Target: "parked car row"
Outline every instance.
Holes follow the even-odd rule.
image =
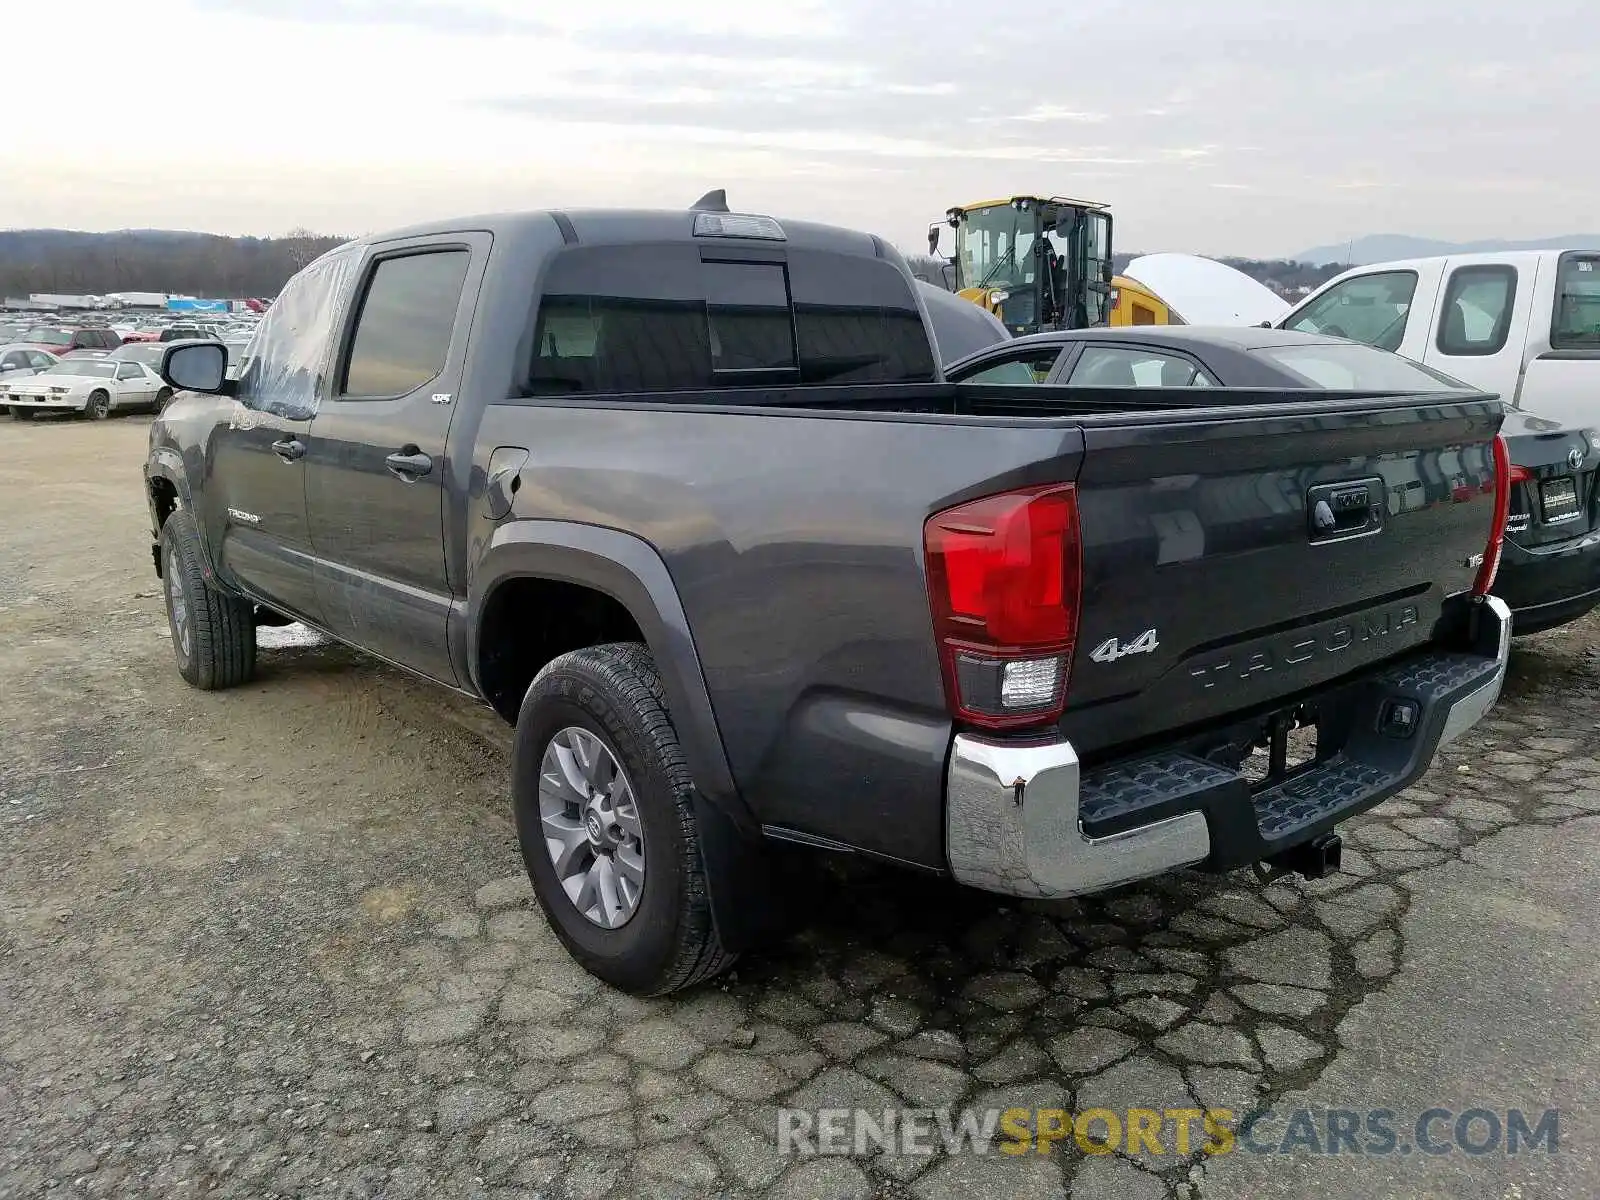
[[[15,344],[0,346],[0,401],[13,419],[30,420],[39,412],[67,412],[97,420],[126,409],[146,409],[160,413],[173,394],[173,389],[161,380],[158,371],[165,345],[133,343],[110,350],[76,350],[60,357],[31,346]]]

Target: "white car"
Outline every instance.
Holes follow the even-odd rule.
[[[0,344],[0,386],[14,380],[29,378],[59,361],[57,355],[30,346],[15,344]]]
[[[159,412],[171,397],[172,389],[145,363],[135,361],[85,358],[61,360],[35,376],[8,384],[4,401],[14,419],[30,419],[35,412],[70,411],[95,419],[102,419],[115,410],[131,408],[150,408]]]

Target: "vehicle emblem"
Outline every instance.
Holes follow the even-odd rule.
[[[1574,447],[1568,452],[1567,459],[1569,466],[1575,470],[1581,468],[1586,458],[1586,453],[1582,448]]]
[[[439,404],[448,404],[452,402],[453,396],[449,393],[436,393],[431,395],[430,399],[432,403]]]

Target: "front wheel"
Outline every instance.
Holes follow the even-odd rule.
[[[659,995],[697,984],[725,970],[737,957],[722,948],[710,912],[706,874],[693,809],[693,786],[666,708],[663,687],[647,649],[636,643],[613,643],[581,649],[558,657],[540,672],[526,694],[519,714],[513,760],[513,795],[520,846],[533,888],[555,933],[582,966],[609,984],[638,995]]]
[[[92,420],[104,420],[110,413],[110,398],[109,393],[103,390],[96,390],[90,395],[84,411],[86,416]]]
[[[9,406],[9,413],[13,420],[28,421],[33,419],[34,413],[32,410],[18,406]]]
[[[252,603],[217,588],[205,578],[197,527],[190,512],[180,508],[168,516],[161,529],[162,582],[174,651],[182,677],[199,690],[218,690],[243,684],[253,676],[257,649]]]

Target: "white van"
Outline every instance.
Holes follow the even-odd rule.
[[[1600,427],[1600,251],[1540,251],[1472,254],[1397,261],[1354,268],[1334,278],[1275,323],[1280,328],[1347,337],[1393,351],[1503,398],[1508,404],[1554,420],[1584,427]]]

